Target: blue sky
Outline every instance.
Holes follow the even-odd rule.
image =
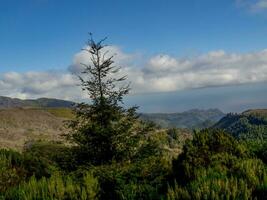
[[[73,54],[78,51],[87,39],[87,32],[91,31],[98,37],[108,36],[111,43],[122,46],[125,51],[133,52],[140,51],[146,54],[165,53],[182,56],[219,49],[234,52],[240,52],[253,51],[265,48],[267,41],[267,34],[266,17],[261,14],[251,14],[244,8],[238,6],[236,1],[232,0],[217,1],[211,0],[166,0],[137,0],[133,1],[127,0],[102,0],[98,1],[82,0],[75,1],[33,0],[0,0],[0,45],[0,59],[1,71],[43,69],[65,68],[71,61]]]
[[[169,92],[174,92],[179,95],[183,92],[195,89],[207,88],[211,91],[218,87],[231,86],[230,91],[236,91],[240,84],[247,84],[251,85],[260,83],[258,87],[264,88],[267,75],[265,59],[267,44],[267,0],[225,0],[221,1],[205,0],[103,0],[96,1],[86,0],[57,0],[0,0],[0,95],[5,95],[17,97],[34,98],[45,96],[57,97],[55,93],[48,92],[43,89],[47,83],[34,80],[33,76],[52,77],[63,82],[57,83],[53,78],[54,85],[46,88],[61,87],[70,87],[70,67],[82,57],[80,50],[85,44],[88,37],[87,32],[93,32],[97,39],[108,36],[108,42],[114,46],[113,50],[119,53],[119,63],[131,68],[127,72],[136,79],[142,74],[145,78],[151,78],[151,86],[156,79],[167,84],[157,83],[159,89],[148,87],[143,92],[141,83],[133,83],[135,92],[141,98],[138,102],[148,98],[144,93],[160,93],[164,96]],[[178,81],[181,76],[170,76],[176,66],[176,73],[180,72],[181,67],[192,67],[193,70],[184,74],[182,83]],[[193,84],[194,77],[200,75],[203,80],[197,84]],[[206,74],[215,74],[219,81],[210,80]],[[179,110],[200,106],[196,104],[177,108]],[[71,92],[58,98],[70,99]],[[203,63],[207,63],[209,70],[203,67],[204,72],[200,70]],[[43,86],[33,88],[26,84],[39,84]],[[230,105],[221,108],[227,110],[234,109]],[[59,75],[55,77],[54,73],[64,73],[64,77]],[[214,67],[226,70],[213,71]],[[254,67],[254,60],[256,68],[253,72],[249,69]],[[238,76],[236,74],[243,71],[247,72]],[[143,69],[137,73],[135,68]],[[188,98],[194,99],[191,93]],[[165,70],[159,68],[160,63]],[[162,104],[167,101],[163,97]],[[229,61],[233,68],[229,68]],[[228,93],[229,98],[234,96]],[[246,66],[244,71],[242,65]],[[190,61],[190,65],[185,64]]]

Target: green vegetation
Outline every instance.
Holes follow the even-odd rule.
[[[72,110],[73,109],[67,108],[44,108],[44,110],[48,112],[57,117],[67,119],[74,119],[75,116]]]
[[[239,139],[249,140],[248,139],[254,140],[265,141],[267,138],[267,114],[266,110],[256,110],[254,111],[250,110],[252,111],[247,111],[241,114],[229,114],[220,120],[214,127],[226,130],[228,132],[235,137]]]
[[[217,129],[206,129],[193,134],[193,138],[178,130],[172,129],[152,132],[145,142],[150,145],[139,151],[139,156],[135,159],[130,160],[113,161],[103,164],[77,163],[76,149],[58,142],[46,142],[42,141],[27,143],[22,154],[9,150],[1,150],[0,155],[0,199],[127,199],[265,199],[267,191],[267,145],[254,142],[253,147],[243,140],[238,140],[225,132]],[[182,146],[182,152],[175,152]]]
[[[217,122],[223,117],[226,115],[218,109],[212,109],[204,110],[194,109],[192,110],[187,111],[180,113],[161,113],[141,114],[140,118],[146,121],[151,121],[163,128],[183,128],[194,129],[198,128],[198,129],[211,127],[213,125]]]
[[[241,200],[255,199],[262,200],[266,199],[267,193],[267,158],[266,119],[261,113],[254,116],[251,112],[240,115],[228,115],[215,126],[222,127],[226,130],[208,128],[210,129],[197,130],[192,133],[186,129],[159,129],[154,124],[141,121],[136,112],[136,107],[125,109],[123,105],[123,96],[128,93],[129,87],[122,82],[126,77],[116,78],[117,68],[113,66],[113,56],[105,58],[103,40],[97,43],[91,38],[88,43],[91,49],[86,49],[91,56],[91,65],[85,66],[84,76],[80,77],[83,88],[90,96],[92,104],[77,104],[74,117],[66,109],[49,109],[42,112],[43,116],[38,116],[39,109],[25,109],[31,113],[30,119],[40,118],[44,124],[37,124],[41,127],[45,124],[56,125],[54,121],[59,118],[62,120],[69,119],[69,130],[64,131],[67,140],[31,140],[26,143],[20,153],[12,150],[0,150],[0,200],[34,200],[38,199],[53,200],[99,199],[108,200],[168,200],[191,199],[198,200],[207,199],[222,200],[226,199]],[[9,115],[11,120],[1,120],[3,127],[12,124],[15,130],[26,124],[17,122],[20,116],[27,117],[24,109],[16,109],[19,116],[13,114]],[[34,131],[30,125],[27,131]]]
[[[97,196],[99,189],[98,181],[91,174],[87,173],[86,175],[82,177],[80,181],[74,181],[71,177],[67,176],[63,176],[59,174],[55,174],[48,178],[42,178],[38,180],[33,176],[26,182],[21,183],[19,186],[6,191],[5,198],[10,199],[24,200],[29,199],[42,199],[46,200],[61,199],[85,200],[90,199],[97,199]]]
[[[252,154],[249,150],[246,145],[224,132],[220,130],[209,130],[207,129],[195,134],[192,141],[187,142],[184,147],[183,152],[173,163],[173,173],[176,181],[169,187],[168,192],[169,199],[262,199],[262,195],[266,192],[267,175],[266,166],[262,160]]]

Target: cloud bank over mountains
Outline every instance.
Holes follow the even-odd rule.
[[[267,49],[261,51],[241,54],[239,53],[228,53],[222,50],[208,52],[208,53],[188,58],[178,58],[165,54],[155,55],[145,59],[145,58],[136,54],[130,54],[123,52],[118,46],[111,46],[107,48],[109,55],[114,55],[115,64],[122,66],[121,75],[128,75],[128,79],[131,83],[132,90],[132,94],[152,93],[163,92],[169,92],[192,89],[245,84],[267,82]],[[72,64],[64,71],[25,72],[21,73],[15,72],[9,72],[0,74],[0,94],[9,96],[22,98],[53,97],[71,100],[78,100],[86,98],[86,94],[81,92],[76,74],[80,73],[83,67],[80,63],[87,64],[91,63],[89,55],[86,51],[81,51],[74,55]]]

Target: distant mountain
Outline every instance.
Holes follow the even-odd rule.
[[[223,117],[226,115],[223,112],[218,109],[211,109],[203,110],[197,109],[193,109],[191,110],[179,113],[161,113],[141,114],[140,118],[146,121],[151,121],[163,128],[187,128],[191,129],[198,128],[205,128],[209,127],[213,125],[217,122]]]
[[[53,108],[57,107],[64,108],[68,108],[73,106],[74,102],[56,99],[46,98],[41,98],[34,100],[22,100],[22,99],[6,97],[0,96],[0,108],[8,108],[27,107],[40,107]]]
[[[234,137],[244,139],[261,139],[259,140],[267,139],[267,109],[257,109],[253,110],[249,110],[244,112],[240,114],[234,114],[232,113],[228,114],[213,126],[217,128],[223,129],[233,135]]]

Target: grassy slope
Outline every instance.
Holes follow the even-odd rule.
[[[64,121],[65,121],[73,117],[70,109],[64,108],[51,108],[47,109],[27,108],[14,108],[10,109],[0,109],[0,148],[10,148],[21,149],[26,141],[34,139],[35,140],[41,139],[52,140],[62,140],[61,134],[68,130],[64,127]]]
[[[64,121],[74,118],[74,114],[73,114],[71,109],[65,108],[10,108],[8,109],[0,109],[0,148],[10,148],[20,150],[22,149],[26,141],[35,140],[53,140],[55,141],[64,139],[60,135],[68,131],[64,126]],[[176,154],[181,151],[181,144],[187,139],[191,138],[191,132],[185,129],[181,129],[177,130],[169,136],[165,135],[167,130],[162,129],[157,132],[158,137],[162,137],[162,139],[167,140],[164,142],[162,141],[163,148],[168,149]],[[172,137],[176,137],[175,141]]]
[[[245,115],[254,115],[254,116],[267,118],[267,109],[255,109],[251,110],[248,110],[242,113]]]

